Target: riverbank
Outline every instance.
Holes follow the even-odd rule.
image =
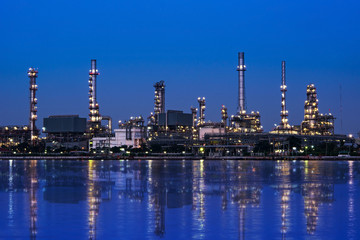
[[[117,160],[115,159],[122,160],[291,160],[313,160],[336,161],[342,160],[349,161],[355,161],[360,160],[360,156],[341,156],[343,157],[335,156],[259,156],[224,156],[218,157],[210,156],[173,156],[169,155],[153,156],[123,156],[101,155],[72,156],[56,156],[46,155],[48,156],[40,155],[39,156],[33,155],[12,155],[10,156],[0,156],[0,160]]]

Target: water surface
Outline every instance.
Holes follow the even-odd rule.
[[[360,203],[359,178],[360,162],[344,161],[205,161],[126,161],[122,160],[106,161],[29,160],[25,161],[1,160],[0,165],[0,239],[203,239],[360,239]]]

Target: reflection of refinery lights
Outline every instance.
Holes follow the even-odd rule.
[[[352,185],[353,183],[353,161],[348,161],[349,165],[349,184]]]
[[[96,218],[98,214],[99,210],[100,201],[97,190],[95,190],[94,177],[95,179],[94,172],[96,166],[94,161],[93,160],[89,160],[88,169],[88,208],[89,212],[88,215],[89,235],[89,239],[95,239],[96,237]]]
[[[14,219],[13,218],[14,213],[13,202],[13,171],[12,167],[13,163],[13,160],[9,160],[9,203],[8,210],[9,226],[13,226]]]
[[[200,162],[193,162],[193,181],[192,179],[193,185],[193,207],[192,209],[197,212],[196,216],[197,216],[194,220],[198,223],[201,230],[203,230],[205,226],[205,213],[206,215],[205,206],[205,197],[204,193],[205,189],[205,182],[203,177],[204,167],[204,161],[200,159]],[[195,213],[193,216],[195,217]]]
[[[37,184],[38,183],[37,178],[37,174],[36,169],[37,161],[35,160],[31,160],[30,163],[30,217],[31,221],[30,223],[31,239],[36,239],[37,229],[36,230],[37,214],[37,200],[36,196]]]
[[[354,209],[354,194],[353,175],[353,161],[348,161],[349,165],[349,201],[348,205],[349,219],[351,225],[353,225],[353,223],[351,223],[355,220]]]

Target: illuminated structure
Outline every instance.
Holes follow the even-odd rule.
[[[307,100],[305,101],[304,114],[304,120],[301,124],[301,134],[306,135],[334,135],[334,118],[331,114],[319,114],[318,107],[318,102],[316,88],[313,83],[307,86]]]
[[[18,125],[14,126],[4,126],[0,127],[0,147],[9,147],[16,146],[22,143],[28,142],[31,138],[29,127],[30,126],[21,126]]]
[[[199,109],[199,116],[198,123],[197,121],[198,126],[203,125],[205,122],[205,110],[206,106],[205,97],[198,97]]]
[[[147,141],[150,147],[156,146],[158,149],[167,148],[171,146],[177,148],[178,146],[182,149],[189,144],[193,140],[197,130],[192,126],[194,125],[193,112],[190,114],[175,110],[169,110],[165,111],[165,85],[163,80],[154,84],[155,90],[155,97],[154,112],[148,117],[147,136]],[[195,113],[196,116],[196,109],[194,109]]]
[[[31,137],[31,145],[35,145],[38,138],[38,131],[36,127],[37,113],[37,108],[36,106],[37,102],[36,93],[37,89],[36,80],[38,76],[38,71],[33,68],[29,68],[28,73],[28,74],[30,81],[30,119],[29,117],[30,122],[29,125]]]
[[[260,116],[259,112],[255,112],[253,110],[250,114],[242,113],[234,115],[232,115],[230,120],[231,124],[231,126],[228,131],[235,132],[245,132],[259,133],[263,131],[262,127],[260,123]]]
[[[155,125],[157,125],[159,121],[159,114],[165,112],[165,86],[164,81],[159,81],[161,82],[157,82],[154,84],[155,92],[154,105],[154,109]]]
[[[227,123],[228,116],[227,109],[225,106],[226,105],[222,105],[221,111],[222,119],[222,123],[224,126],[225,131],[226,131]]]
[[[231,124],[230,131],[235,132],[262,132],[262,127],[260,123],[260,116],[259,112],[255,112],[253,111],[249,114],[246,113],[245,100],[245,75],[246,67],[244,59],[244,52],[238,52],[238,64],[237,68],[238,74],[238,85],[239,83],[238,92],[238,111],[236,115],[232,115],[230,120]]]
[[[282,61],[282,83],[280,87],[281,93],[281,111],[280,115],[281,117],[281,121],[280,123],[275,129],[272,133],[285,134],[298,134],[298,133],[288,122],[288,112],[286,108],[286,93],[287,91],[285,71],[285,61]]]
[[[120,147],[125,145],[127,146],[131,146],[134,148],[139,148],[145,141],[146,130],[144,124],[144,120],[142,116],[137,117],[132,117],[127,121],[123,122],[119,120],[119,128],[114,130],[114,136],[105,136],[93,137],[90,142],[91,142],[90,147],[92,149],[101,148],[105,148]]]
[[[89,126],[90,134],[93,136],[100,132],[101,126],[101,117],[99,111],[99,105],[97,101],[97,94],[96,83],[97,77],[99,73],[96,67],[96,60],[92,58],[91,63],[91,68],[89,72],[89,111],[90,109],[89,118]]]
[[[238,55],[238,64],[237,68],[238,74],[238,82],[239,86],[238,91],[238,113],[244,113],[246,112],[245,103],[245,75],[246,67],[244,59],[244,52],[239,52]]]
[[[192,115],[192,134],[193,140],[197,140],[198,139],[197,126],[197,108],[192,107],[190,108]]]

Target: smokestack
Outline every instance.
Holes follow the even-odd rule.
[[[246,111],[245,106],[245,83],[244,74],[246,70],[245,62],[244,61],[244,52],[239,52],[238,55],[238,64],[237,68],[238,74],[238,82],[239,86],[238,91],[238,111],[239,113],[243,113]]]

